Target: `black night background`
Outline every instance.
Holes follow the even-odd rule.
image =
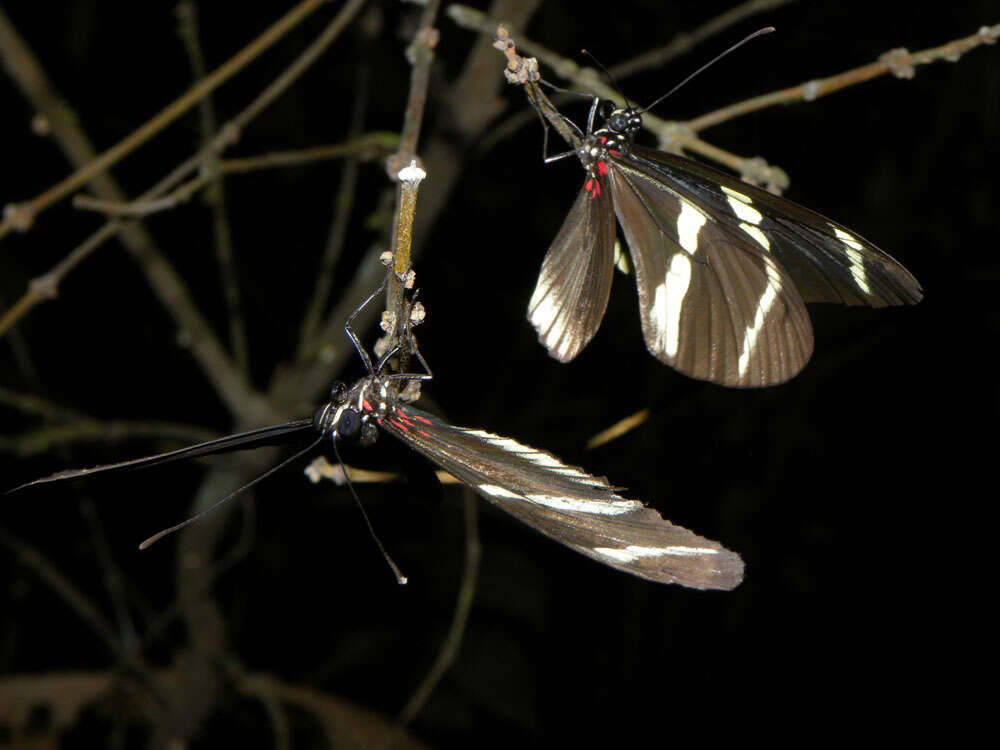
[[[912,80],[885,75],[813,101],[766,108],[703,131],[699,137],[736,155],[760,156],[789,173],[788,197],[841,222],[889,252],[919,278],[927,297],[916,307],[868,309],[810,305],[816,350],[803,372],[782,387],[733,391],[686,378],[649,356],[642,339],[633,278],[617,273],[604,325],[582,355],[566,366],[549,358],[524,315],[542,258],[582,183],[577,160],[542,164],[542,130],[520,87],[505,85],[491,38],[457,25],[443,5],[419,150],[428,174],[418,197],[413,266],[428,319],[416,332],[434,374],[421,405],[457,423],[508,435],[604,477],[680,524],[739,552],[746,564],[745,582],[733,592],[702,592],[643,581],[585,559],[451,485],[436,493],[418,482],[357,485],[372,523],[410,583],[397,587],[346,488],[306,480],[301,460],[202,523],[139,553],[138,542],[214,498],[292,454],[291,446],[116,475],[0,497],[0,746],[116,746],[381,747],[408,706],[421,705],[395,746],[445,748],[622,744],[643,736],[659,747],[695,729],[705,738],[783,736],[789,715],[821,732],[869,719],[904,736],[897,700],[929,722],[947,718],[938,677],[970,642],[965,588],[990,573],[972,538],[995,491],[980,488],[969,447],[996,439],[997,239],[1000,46],[980,45],[957,60],[918,66]],[[310,416],[336,376],[350,382],[364,373],[342,333],[343,316],[371,290],[360,281],[389,242],[394,192],[383,163],[402,124],[411,71],[405,55],[423,7],[370,0],[303,77],[244,128],[224,159],[342,143],[356,134],[382,134],[356,160],[332,159],[225,176],[224,205],[248,355],[246,400],[236,408],[206,376],[193,329],[170,312],[132,252],[114,237],[63,278],[55,298],[42,301],[0,338],[0,491],[55,470],[123,460],[280,419]],[[0,0],[0,205],[29,200],[75,169],[23,91],[10,34],[15,28],[65,103],[59,112],[102,153],[192,86],[192,53],[179,30],[178,2]],[[778,28],[707,71],[654,111],[681,122],[739,101],[868,64],[889,50],[933,48],[1000,22],[991,0],[931,4],[799,1],[745,17],[673,59],[617,81],[631,99],[649,103],[719,51],[762,25]],[[583,47],[610,68],[698,29],[737,2],[496,0],[490,15],[512,22],[513,32],[584,66]],[[220,225],[202,190],[185,203],[145,218],[141,225],[235,363],[218,250]],[[31,229],[0,238],[0,315],[104,222],[68,198],[41,213]],[[348,3],[327,2],[211,96],[217,126],[227,122],[294,61]],[[295,5],[201,1],[196,4],[203,65],[213,71]],[[110,170],[129,197],[138,195],[198,149],[203,127],[196,107]],[[300,357],[300,335],[332,229],[343,237],[321,318],[338,321]],[[376,471],[419,470],[387,434],[374,447],[346,451],[347,463]],[[642,408],[650,419],[631,432],[590,451],[588,438]],[[443,648],[458,649],[429,696],[420,694]],[[569,102],[562,111],[582,123],[588,104]],[[478,565],[468,557],[472,525],[482,552]],[[370,321],[359,333],[370,348],[379,333]],[[454,614],[471,601],[456,638]],[[541,60],[544,77],[571,86]]]

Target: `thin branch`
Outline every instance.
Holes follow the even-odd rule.
[[[646,112],[643,116],[643,126],[658,136],[662,144],[679,147],[715,161],[758,183],[781,189],[787,186],[787,175],[782,170],[768,166],[760,157],[741,157],[713,146],[699,139],[682,122],[666,121]],[[508,82],[521,84],[531,103],[574,149],[580,138],[564,121],[555,106],[538,86],[538,64],[534,58],[525,58],[517,53],[507,28],[498,26],[496,46],[508,59],[507,70]],[[601,97],[625,106],[618,92],[603,82],[598,71],[583,67],[536,44],[519,39],[517,45],[534,52],[536,56],[563,76]]]
[[[463,144],[477,142],[495,116],[495,110],[487,106],[469,106],[470,101],[481,103],[495,100],[503,83],[495,73],[494,56],[490,34],[477,41],[467,57],[461,73],[442,99],[462,105],[452,110],[455,116],[447,132],[436,133],[424,146],[426,162],[434,165],[434,177],[421,192],[421,219],[415,226],[411,260],[420,253],[423,239],[433,229],[436,220],[448,207],[448,197],[462,175]],[[359,300],[371,291],[385,275],[385,268],[378,261],[379,252],[368,252],[336,305],[326,317],[317,345],[308,354],[308,359],[276,378],[271,390],[283,403],[316,397],[329,387],[329,382],[354,354],[343,335],[343,323]],[[539,4],[540,0],[494,0],[490,13],[525,25]],[[358,316],[355,326],[360,330],[371,325],[379,311],[371,305]]]
[[[0,239],[14,228],[25,231],[31,226],[39,213],[77,189],[130,153],[166,127],[274,44],[327,0],[301,0],[301,2],[230,59],[147,122],[110,149],[43,193],[23,203],[7,206],[0,224]],[[0,51],[10,67],[18,64],[20,41],[5,15],[0,12]],[[21,76],[15,73],[15,79],[24,80]]]
[[[390,177],[398,181],[392,239],[393,270],[386,288],[386,309],[391,321],[386,342],[387,349],[393,349],[401,343],[400,336],[409,312],[404,289],[412,285],[411,262],[412,228],[419,185],[426,173],[418,164],[416,151],[424,114],[430,75],[430,68],[440,33],[434,26],[441,0],[428,0],[412,42],[406,52],[412,65],[409,91],[399,149],[387,162]],[[399,353],[399,369],[406,371],[409,352],[404,349]]]
[[[745,100],[698,117],[684,124],[689,130],[696,132],[749,113],[779,104],[798,102],[809,102],[840,90],[890,73],[898,78],[909,79],[914,77],[916,66],[939,61],[957,62],[965,53],[977,47],[995,43],[1000,36],[1000,23],[991,27],[983,26],[975,34],[948,42],[939,46],[912,53],[901,47],[882,54],[877,62],[855,68],[826,78],[810,80],[799,85]]]
[[[665,46],[645,52],[609,68],[610,78],[619,81],[647,69],[660,68],[668,62],[689,52],[712,37],[720,34],[740,22],[755,15],[775,10],[797,0],[749,0],[726,11],[688,32],[680,32]],[[505,140],[523,127],[535,121],[536,116],[533,112],[520,110],[495,127],[479,146],[479,152],[486,152],[496,144]],[[499,22],[480,11],[469,7],[452,5],[448,7],[448,12],[458,25],[492,34]],[[576,98],[569,94],[560,93],[551,97],[554,104],[561,105]],[[516,30],[513,26],[507,27]]]
[[[248,372],[249,360],[247,338],[240,292],[235,267],[232,233],[227,216],[224,181],[216,167],[219,158],[215,157],[206,162],[204,169],[214,176],[204,194],[205,203],[209,206],[212,216],[215,254],[220,273],[229,326],[230,345],[236,364],[244,374]],[[176,9],[179,20],[179,33],[191,64],[194,81],[201,82],[208,76],[201,47],[197,4],[192,0],[181,0]],[[210,143],[217,134],[217,123],[212,97],[207,95],[199,102],[199,123],[202,145]]]

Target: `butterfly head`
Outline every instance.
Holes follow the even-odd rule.
[[[641,127],[642,123],[641,113],[633,107],[627,106],[623,108],[619,107],[612,100],[605,100],[600,104],[599,113],[603,121],[603,127],[597,132],[611,139],[623,143],[630,143]]]
[[[373,444],[377,437],[377,421],[388,407],[386,401],[389,391],[387,382],[379,378],[369,377],[361,380],[349,388],[343,383],[336,383],[331,390],[330,401],[316,412],[313,422],[316,429],[336,440],[356,441],[363,445]]]

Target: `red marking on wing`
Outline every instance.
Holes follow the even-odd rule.
[[[395,425],[401,430],[408,433],[410,431],[410,427],[408,426],[400,420],[396,419],[392,420],[392,422]]]
[[[598,176],[603,176],[607,174],[608,170],[606,162],[602,161],[598,161],[596,165],[597,169]]]
[[[621,152],[616,150],[610,149],[609,148],[608,153],[617,156],[621,156]]]
[[[414,419],[418,420],[424,423],[429,425],[433,424],[432,420],[426,418],[418,415],[414,415]]]
[[[601,185],[600,181],[594,178],[589,178],[585,183],[584,188],[592,199],[600,196],[601,192]]]
[[[423,430],[416,430],[417,433],[426,437],[430,437],[429,433]]]

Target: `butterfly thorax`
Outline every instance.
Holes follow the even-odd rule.
[[[359,439],[362,444],[374,443],[377,435],[377,424],[396,409],[398,397],[390,379],[377,375],[371,375],[359,380],[349,387],[341,383],[335,384],[331,391],[331,400],[318,409],[313,420],[314,427],[324,435],[336,439]]]
[[[631,107],[623,108],[614,108],[614,102],[607,101],[601,104],[602,126],[586,136],[577,151],[579,157],[588,177],[585,188],[592,198],[599,197],[602,191],[602,182],[608,170],[608,157],[628,155],[635,135],[641,127],[641,115]]]

